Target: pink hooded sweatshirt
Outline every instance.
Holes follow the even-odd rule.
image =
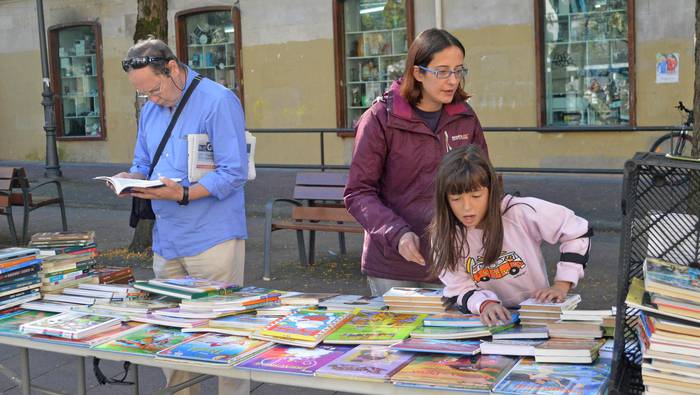
[[[561,256],[557,266],[555,281],[569,281],[575,287],[583,275],[589,252],[591,231],[586,220],[577,216],[568,208],[535,198],[525,198],[506,196],[502,201],[504,235],[502,253],[493,265],[483,265],[482,229],[475,229],[467,231],[467,243],[463,250],[463,260],[459,262],[456,270],[443,272],[439,277],[445,285],[443,293],[445,297],[457,297],[457,303],[475,314],[479,314],[482,303],[488,300],[501,302],[506,308],[515,308],[523,301],[531,297],[536,290],[549,287],[547,272],[541,249],[542,241],[552,244],[559,243]]]

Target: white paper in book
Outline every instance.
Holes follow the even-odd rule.
[[[99,176],[92,179],[105,181],[112,186],[117,196],[123,192],[128,192],[132,188],[136,187],[145,188],[149,188],[163,186],[163,182],[158,179],[150,180],[146,180],[127,178]],[[170,179],[175,182],[182,181],[179,177]]]
[[[659,211],[650,211],[646,216],[647,224],[638,224],[641,226],[647,225],[649,229],[647,233],[648,237],[646,256],[651,257],[660,258],[674,263],[686,265],[692,262],[700,262],[700,226],[698,216],[689,214],[673,213],[667,213]]]
[[[199,181],[204,175],[216,169],[214,158],[213,146],[210,142],[207,134],[191,134],[187,135],[188,143],[188,177],[191,182]],[[248,156],[248,180],[254,180],[256,176],[255,164],[254,160],[256,143],[256,138],[249,132],[245,131],[246,143],[246,148]]]

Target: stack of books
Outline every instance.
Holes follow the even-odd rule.
[[[569,294],[563,302],[540,303],[534,297],[521,302],[519,311],[520,315],[520,322],[522,326],[545,326],[550,323],[558,321],[563,311],[575,309],[581,299],[580,295],[574,294]]]
[[[602,321],[566,320],[559,320],[552,323],[548,323],[546,326],[550,337],[555,338],[566,338],[589,339],[599,338],[603,336]]]
[[[131,267],[97,267],[93,269],[99,279],[99,284],[128,284],[134,282],[133,271]]]
[[[389,380],[391,376],[406,365],[414,358],[414,354],[402,351],[381,345],[360,345],[345,354],[322,367],[315,372],[315,376],[375,382],[385,382]]]
[[[268,325],[263,329],[251,335],[251,337],[283,344],[312,348],[316,346],[330,334],[343,325],[352,318],[352,314],[346,312],[342,312],[322,310],[300,310],[291,314],[279,318]]]
[[[234,284],[211,280],[188,277],[182,278],[160,279],[153,279],[146,281],[137,281],[132,285],[136,288],[148,292],[183,299],[197,299],[215,295],[226,295],[238,290],[240,287]]]
[[[40,249],[40,254],[43,258],[42,271],[42,283],[41,292],[46,293],[61,293],[62,289],[75,287],[83,283],[99,283],[99,277],[92,271],[96,264],[95,258],[97,254],[94,230],[85,232],[50,232],[33,234],[29,246]]]
[[[39,290],[41,286],[41,280],[39,276],[42,260],[39,256],[39,250],[34,248],[26,248],[12,247],[10,248],[0,249],[0,312],[13,308],[26,302],[38,299],[41,297]]]
[[[221,365],[232,365],[273,346],[273,343],[251,339],[245,337],[212,333],[209,333],[191,337],[180,343],[157,352],[155,358],[168,360],[191,361],[203,363],[211,363]]]
[[[443,304],[442,295],[442,289],[436,288],[421,288],[393,287],[383,295],[383,302],[387,305],[389,310],[398,313],[424,313],[431,314],[443,312],[447,309]]]
[[[489,392],[499,380],[505,374],[511,369],[518,359],[510,357],[495,355],[459,356],[444,354],[419,354],[408,364],[391,377],[391,381],[398,385],[417,388]]]
[[[352,311],[356,309],[369,310],[376,311],[386,309],[382,296],[374,297],[369,297],[358,295],[339,295],[325,300],[318,303],[318,306],[331,310]]]
[[[537,394],[580,394],[595,395],[607,393],[606,389],[611,367],[611,360],[606,358],[599,358],[595,363],[588,365],[536,363],[533,358],[522,358],[501,380],[492,391],[493,393],[526,395]]]
[[[421,326],[426,315],[424,314],[412,314],[396,313],[384,311],[359,311],[349,321],[329,335],[324,339],[324,343],[333,344],[369,344],[390,345],[398,342],[408,337],[412,331]]]
[[[491,341],[482,341],[481,346],[481,354],[487,354],[507,355],[516,356],[535,356],[535,346],[543,343],[548,339],[549,335],[546,327],[518,327],[495,333],[494,333]]]
[[[243,288],[225,295],[212,295],[194,299],[183,299],[180,305],[180,310],[181,314],[194,313],[206,314],[206,317],[200,315],[200,317],[213,319],[227,315],[252,311],[262,307],[279,305],[280,299],[280,292],[264,288],[250,286]]]
[[[121,319],[111,316],[100,315],[78,312],[65,312],[49,317],[44,318],[20,325],[20,331],[29,334],[35,334],[72,339],[81,339],[111,330],[121,325]]]
[[[597,359],[599,350],[604,343],[604,341],[575,339],[551,339],[541,344],[535,346],[535,361],[538,363],[570,363],[585,364],[594,362]]]
[[[258,370],[299,375],[305,375],[310,376],[314,375],[317,370],[347,353],[354,347],[350,346],[338,345],[330,345],[320,344],[312,350],[302,347],[296,347],[285,345],[276,345],[240,363],[236,364],[238,368]]]
[[[302,306],[315,306],[326,300],[334,297],[339,295],[336,293],[289,293],[281,297],[281,305]]]
[[[615,306],[610,309],[598,310],[581,310],[577,309],[573,310],[564,310],[560,316],[561,322],[574,324],[577,322],[590,325],[592,329],[596,323],[601,327],[603,331],[602,335],[608,337],[614,336],[615,318]]]
[[[219,318],[208,321],[208,324],[198,327],[183,329],[183,332],[209,332],[243,336],[248,336],[255,332],[263,329],[268,325],[279,318],[278,316],[268,316],[249,314],[242,314],[238,315],[233,315]]]

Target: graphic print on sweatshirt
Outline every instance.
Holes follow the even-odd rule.
[[[468,257],[465,263],[466,267],[466,271],[472,278],[475,283],[484,282],[503,278],[509,275],[514,276],[518,275],[527,266],[522,258],[515,252],[503,251],[494,264],[489,265],[484,263],[484,256],[479,256],[475,259],[472,257]]]

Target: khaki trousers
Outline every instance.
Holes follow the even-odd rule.
[[[244,279],[245,247],[245,240],[233,239],[219,244],[195,256],[177,258],[168,260],[159,255],[154,253],[153,264],[154,273],[156,278],[175,278],[187,276],[234,283],[242,286]],[[219,377],[218,384],[218,395],[248,395],[250,391],[250,380]],[[196,374],[169,369],[163,369],[168,386],[178,384],[193,378]],[[198,384],[177,392],[178,395],[200,395],[200,386]]]

